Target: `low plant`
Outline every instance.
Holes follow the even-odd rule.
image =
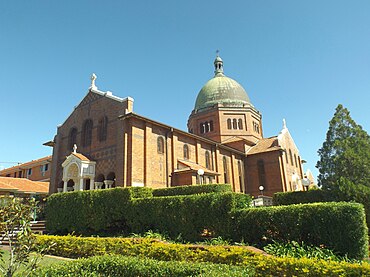
[[[269,254],[280,257],[286,257],[303,258],[303,257],[319,259],[337,261],[355,261],[351,260],[346,256],[342,257],[335,254],[332,250],[317,246],[308,245],[303,242],[299,243],[295,241],[285,243],[275,242],[264,247],[264,250]]]

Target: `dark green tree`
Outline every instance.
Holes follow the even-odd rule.
[[[365,130],[352,119],[348,110],[339,104],[336,109],[335,113],[329,124],[329,129],[326,135],[326,140],[318,151],[319,159],[316,166],[319,170],[318,183],[324,189],[328,189],[333,190],[338,189],[343,180],[347,180],[346,183],[351,183],[354,185],[362,185],[370,187],[370,137]]]

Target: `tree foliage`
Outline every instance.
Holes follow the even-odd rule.
[[[319,170],[318,183],[325,189],[337,189],[340,182],[344,180],[355,185],[361,185],[370,186],[370,137],[365,130],[352,119],[348,110],[339,104],[333,117],[329,123],[329,128],[326,135],[326,139],[318,153],[320,158],[316,166]]]
[[[27,276],[36,269],[37,264],[43,255],[43,253],[47,248],[43,247],[41,248],[37,246],[35,236],[31,231],[31,220],[33,219],[33,215],[37,207],[36,201],[33,199],[27,199],[3,197],[0,200],[0,243],[7,240],[9,245],[9,260],[5,261],[0,252],[0,275],[10,277],[20,270],[21,265],[23,269],[21,273],[22,276]],[[36,251],[40,255],[31,255],[31,251]]]

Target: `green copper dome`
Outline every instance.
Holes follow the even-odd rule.
[[[198,94],[195,105],[195,110],[198,110],[214,106],[216,104],[221,104],[227,107],[241,107],[247,105],[251,105],[250,100],[245,90],[239,83],[223,74],[223,62],[221,58],[217,56],[214,62],[215,68],[215,76],[205,84]]]

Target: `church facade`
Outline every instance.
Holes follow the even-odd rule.
[[[134,101],[131,97],[121,98],[98,89],[95,84],[96,75],[92,75],[92,83],[87,94],[58,129],[54,141],[48,144],[53,146],[52,171],[50,186],[50,193],[77,190],[101,189],[114,187],[145,186],[153,188],[161,188],[184,185],[218,183],[229,183],[235,192],[249,193],[255,196],[261,194],[272,196],[274,192],[283,191],[304,190],[303,181],[302,161],[297,148],[284,122],[282,131],[275,137],[263,138],[262,115],[252,104],[243,87],[234,80],[226,76],[223,71],[223,61],[218,55],[214,61],[215,75],[200,91],[196,100],[195,106],[188,119],[188,132],[164,124],[135,113],[133,107]]]

